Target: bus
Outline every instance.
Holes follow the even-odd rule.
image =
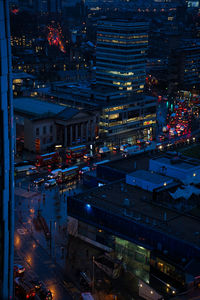
[[[87,151],[87,149],[86,145],[79,145],[81,146],[76,146],[68,148],[67,151],[66,155],[67,159],[75,158],[83,156]]]
[[[45,154],[41,155],[38,155],[37,157],[36,166],[38,167],[42,167],[47,166],[53,164],[55,164],[59,162],[59,156],[58,152],[53,152]]]
[[[79,168],[76,166],[75,166],[61,170],[58,174],[57,181],[58,183],[62,183],[66,181],[68,181],[78,176],[79,172]]]

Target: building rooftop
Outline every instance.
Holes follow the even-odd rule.
[[[163,184],[168,181],[172,181],[172,179],[166,176],[161,175],[156,173],[151,172],[151,171],[142,170],[138,170],[134,172],[133,172],[130,174],[129,175],[143,180],[146,181],[157,184]]]
[[[148,170],[149,166],[149,159],[152,157],[147,156],[146,153],[131,157],[124,159],[120,159],[113,161],[111,161],[105,165],[108,166],[114,169],[119,170],[125,173],[132,173],[136,168],[139,169]]]
[[[155,158],[156,161],[162,164],[166,165],[170,165],[177,169],[181,169],[183,171],[187,172],[187,170],[191,170],[197,167],[199,167],[199,161],[195,160],[196,159],[191,159],[187,157],[184,157],[184,159],[178,159],[176,163],[173,163],[171,157],[163,156],[164,157]]]
[[[75,196],[78,200],[86,202],[99,207],[105,210],[110,211],[121,216],[131,219],[135,222],[154,229],[155,230],[172,236],[175,238],[183,240],[188,243],[198,247],[200,247],[200,234],[199,230],[200,226],[200,222],[199,213],[197,217],[196,209],[192,210],[189,212],[185,213],[180,209],[171,209],[160,202],[152,202],[152,197],[153,193],[141,189],[135,186],[129,185],[125,183],[125,180],[121,180],[93,189],[86,193]]]
[[[71,108],[60,104],[56,104],[34,98],[31,98],[26,97],[22,98],[14,98],[14,111],[21,114],[26,115],[33,119],[37,119],[43,117],[55,117],[58,119],[67,120],[71,118],[79,112],[79,110],[77,109]]]
[[[53,116],[59,113],[65,109],[66,107],[64,106],[51,103],[37,99],[29,97],[30,98],[26,97],[22,98],[14,98],[14,102],[13,100],[14,106],[14,111],[19,112],[33,116],[38,117],[42,115],[49,114],[50,114]]]
[[[66,108],[59,113],[57,114],[57,118],[64,120],[68,120],[77,114],[79,111],[78,109],[70,108],[68,107]]]

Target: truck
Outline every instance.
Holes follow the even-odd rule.
[[[127,157],[134,154],[139,151],[140,151],[140,147],[136,145],[130,147],[128,147],[125,149],[124,150],[122,156],[123,157]]]

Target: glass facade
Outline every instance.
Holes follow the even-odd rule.
[[[115,88],[119,90],[126,91],[142,92],[144,88],[145,80],[146,58],[146,54],[148,43],[147,24],[142,22],[132,22],[124,20],[114,20],[110,21],[106,20],[98,23],[96,59],[97,61],[96,77],[97,83],[109,87]]]
[[[149,277],[150,267],[149,263],[150,257],[150,250],[144,248],[138,245],[122,239],[115,237],[115,251],[118,259],[122,260],[125,264],[127,271],[129,271],[136,276],[144,281],[144,282],[149,283]]]
[[[12,291],[13,279],[13,244],[14,236],[13,238],[14,224],[14,201],[13,192],[14,188],[13,167],[13,124],[12,101],[12,95],[11,66],[10,38],[9,19],[8,0],[0,0],[0,179],[0,253],[0,299],[13,299]]]

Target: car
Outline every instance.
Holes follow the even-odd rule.
[[[38,296],[39,294],[40,299],[45,300],[51,300],[53,299],[51,291],[49,290],[43,285],[39,291]]]
[[[37,171],[39,170],[34,169],[31,169],[26,171],[26,175],[32,175],[40,173]]]
[[[44,182],[45,181],[44,178],[38,178],[36,179],[32,182],[36,185],[38,185]]]
[[[113,145],[113,151],[119,151],[120,150],[120,146],[119,145],[115,145],[114,147]]]
[[[149,140],[148,140],[145,142],[146,146],[147,146],[151,145],[151,141]]]
[[[86,154],[82,157],[85,159],[92,159],[93,157],[93,155],[89,153]]]
[[[44,185],[45,185],[46,188],[51,187],[55,185],[56,185],[56,180],[54,179],[50,179],[46,181]]]
[[[81,174],[81,175],[85,173],[90,171],[90,167],[86,167],[88,166],[84,167],[78,172]]]
[[[34,287],[36,291],[36,292],[40,290],[44,284],[42,283],[43,282],[37,279],[34,279],[29,282],[34,286]]]
[[[14,264],[14,275],[15,277],[19,277],[23,275],[25,271],[25,267],[21,266],[23,265],[18,264]]]
[[[14,281],[15,295],[18,297],[16,298],[22,300],[31,299],[35,299],[36,292],[34,287],[31,283],[26,280],[23,279],[19,277],[15,278]]]
[[[29,282],[33,285],[36,292],[40,298],[41,299],[48,300],[52,300],[53,298],[52,299],[52,294],[50,290],[46,287],[44,283],[38,279],[34,279]]]
[[[124,144],[120,146],[120,151],[124,151],[129,145],[130,144]]]

